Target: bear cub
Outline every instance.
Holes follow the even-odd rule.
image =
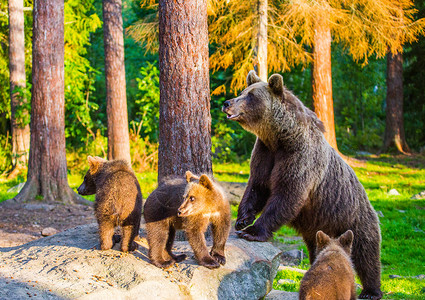
[[[100,246],[101,250],[107,250],[112,248],[113,244],[114,228],[120,225],[122,234],[121,243],[121,251],[125,252],[137,250],[137,245],[134,241],[135,237],[138,236],[142,211],[142,195],[138,181],[132,169],[126,161],[120,160],[108,161],[99,157],[94,157],[88,156],[89,169],[85,176],[82,184],[77,190],[80,195],[90,195],[95,194],[95,215],[98,223],[99,229]]]
[[[329,300],[333,299],[338,300],[353,300],[357,299],[356,294],[356,289],[354,279],[354,273],[352,263],[350,258],[352,245],[354,236],[352,231],[348,230],[337,239],[333,239],[323,232],[319,230],[316,234],[316,260],[301,281],[299,297],[300,300],[317,299]]]
[[[183,229],[196,258],[199,263],[208,268],[218,268],[220,264],[224,265],[226,261],[224,250],[230,229],[230,206],[220,186],[204,174],[198,177],[187,171],[186,179],[177,177],[164,180],[148,197],[144,206],[144,217],[146,222],[147,238],[149,246],[149,258],[154,265],[161,268],[168,268],[171,264],[185,260],[186,254],[176,255],[172,253],[172,246],[174,241],[176,229]],[[213,243],[212,250],[208,252],[204,234],[210,222],[212,231]]]

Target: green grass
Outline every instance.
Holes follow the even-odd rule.
[[[412,200],[410,196],[425,190],[425,158],[420,156],[412,157],[400,157],[383,156],[375,158],[370,158],[367,163],[362,166],[354,168],[359,178],[366,190],[373,207],[382,214],[380,218],[382,238],[381,260],[382,266],[382,287],[385,299],[425,299],[425,279],[417,279],[412,277],[425,273],[425,200]],[[246,182],[249,176],[249,162],[243,162],[242,164],[230,163],[223,164],[215,163],[213,167],[216,178],[221,181]],[[297,291],[302,277],[299,272],[289,271],[279,271],[273,285],[277,289],[283,289],[289,291]],[[151,193],[156,186],[157,174],[153,172],[137,174],[145,198]],[[300,243],[299,247],[307,253],[306,247],[300,242],[290,238],[297,234],[293,229],[283,226],[275,235],[275,240],[285,243]],[[5,192],[11,187],[26,179],[20,178],[11,181],[0,177],[0,201],[11,198],[16,194]],[[75,190],[82,182],[83,174],[72,174],[68,177],[70,186]],[[305,269],[309,268],[308,258],[306,257],[297,268]],[[394,188],[398,190],[399,196],[388,196],[388,191]],[[292,279],[295,283],[278,284],[279,279]],[[232,205],[232,216],[236,219],[237,207]],[[390,279],[389,275],[401,275],[403,278]],[[88,199],[93,200],[94,196],[89,196]]]

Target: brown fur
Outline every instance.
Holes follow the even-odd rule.
[[[318,231],[316,235],[316,260],[301,281],[299,297],[300,300],[353,300],[357,299],[356,294],[356,289],[354,279],[354,272],[350,258],[353,239],[353,234],[350,229],[337,239],[333,239],[321,231]]]
[[[91,167],[84,177],[84,181],[78,189],[78,193],[82,195],[87,195],[96,194],[95,199],[95,214],[99,227],[100,246],[101,250],[107,250],[112,248],[114,229],[117,226],[121,226],[122,233],[121,250],[125,252],[137,250],[137,244],[133,241],[139,232],[142,209],[142,196],[139,184],[133,171],[126,161],[118,160],[112,161],[108,161],[98,157],[93,157],[89,156],[88,160]]]
[[[315,235],[318,230],[323,230],[332,237],[338,236],[348,230],[352,230],[354,234],[352,257],[355,268],[363,284],[363,290],[359,297],[367,299],[379,299],[383,296],[380,287],[380,230],[377,216],[368,199],[365,191],[354,172],[343,160],[340,156],[326,141],[323,134],[323,125],[314,113],[307,108],[289,91],[283,86],[283,77],[277,74],[271,76],[268,83],[262,82],[252,70],[247,77],[248,86],[239,97],[226,101],[222,107],[228,118],[238,122],[247,130],[256,134],[257,140],[251,157],[250,174],[247,187],[239,207],[236,228],[240,237],[255,241],[267,241],[275,231],[285,224],[292,226],[301,234],[308,248],[311,264],[315,259]],[[259,212],[263,212],[255,223],[251,225]]]
[[[196,258],[200,264],[208,268],[217,268],[226,262],[224,250],[230,228],[230,206],[219,186],[206,175],[196,177],[189,170],[186,174],[186,180],[182,178],[165,179],[147,199],[144,208],[144,217],[146,222],[147,236],[149,247],[149,257],[153,264],[162,268],[166,268],[175,262],[179,262],[185,259],[186,255],[176,255],[171,252],[176,229],[183,229],[194,252]],[[209,254],[204,235],[210,222],[212,226],[213,245]]]

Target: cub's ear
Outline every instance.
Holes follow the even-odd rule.
[[[354,237],[353,231],[349,230],[342,235],[338,238],[339,243],[345,248],[351,248]]]
[[[261,79],[259,78],[254,70],[252,70],[248,73],[247,78],[247,86],[249,86],[253,84],[261,81]]]
[[[213,188],[213,184],[211,180],[206,174],[202,174],[199,180],[199,184],[204,186],[206,188],[210,190],[214,189]]]
[[[90,174],[95,174],[99,169],[103,162],[107,161],[99,157],[95,157],[89,156],[87,157],[89,164],[90,168],[89,169]]]
[[[190,182],[195,180],[199,180],[199,177],[195,176],[192,172],[188,171],[187,170],[185,174],[186,180],[189,184]]]
[[[282,95],[283,93],[284,86],[283,81],[283,77],[279,74],[274,74],[269,78],[268,83],[268,84],[272,91],[277,95]]]
[[[319,230],[316,234],[316,239],[317,247],[320,248],[324,248],[330,241],[330,237],[322,231]]]

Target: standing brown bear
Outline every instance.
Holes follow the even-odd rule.
[[[175,236],[176,229],[183,229],[199,263],[208,268],[218,268],[220,264],[224,265],[226,261],[224,250],[230,229],[230,206],[220,186],[204,174],[198,177],[187,171],[186,178],[173,178],[164,180],[158,187],[147,199],[144,208],[144,217],[146,222],[147,236],[149,247],[149,258],[156,267],[166,268],[175,262],[179,262],[185,259],[186,255],[176,255],[171,252]],[[210,222],[212,226],[213,242],[212,250],[208,252],[204,235]]]
[[[316,235],[316,260],[301,281],[299,297],[300,300],[356,300],[356,290],[354,278],[354,272],[350,258],[353,239],[353,234],[350,229],[337,239],[333,239],[321,231],[318,231]]]
[[[95,194],[95,214],[99,227],[100,246],[101,250],[107,250],[112,248],[113,244],[114,227],[121,226],[122,235],[121,242],[121,250],[125,252],[137,250],[137,244],[133,241],[139,232],[142,209],[142,195],[138,181],[132,169],[126,161],[122,160],[107,161],[99,157],[94,157],[88,156],[88,160],[90,167],[84,178],[83,182],[77,190],[80,195],[90,195]]]
[[[305,107],[300,100],[284,87],[282,75],[273,74],[267,83],[261,81],[253,70],[247,76],[247,87],[239,97],[224,102],[223,111],[228,115],[228,119],[239,122],[246,129],[258,137],[251,156],[249,181],[239,207],[236,225],[240,237],[253,241],[267,241],[282,225],[287,224],[295,228],[302,236],[308,248],[311,264],[315,259],[315,235],[318,230],[323,230],[332,237],[336,237],[348,230],[353,230],[354,238],[352,255],[355,268],[363,284],[363,290],[359,298],[368,299],[379,299],[383,296],[380,287],[380,230],[377,216],[369,201],[365,191],[354,172],[325,140],[323,124],[312,111]],[[255,215],[262,212],[254,225]]]

